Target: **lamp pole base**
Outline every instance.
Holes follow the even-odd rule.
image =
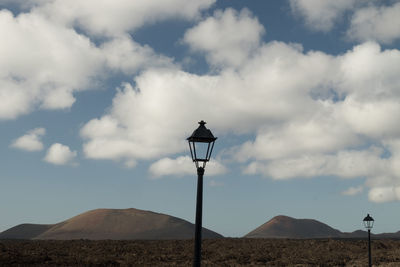
[[[371,249],[371,242],[370,233],[370,229],[368,229],[368,258],[369,262],[368,260],[369,265],[367,266],[371,267],[372,265]]]
[[[201,265],[201,253],[202,231],[202,213],[203,191],[203,182],[204,168],[202,167],[198,167],[197,170],[198,177],[197,190],[196,210],[195,231],[195,236],[194,255],[193,266],[196,267],[200,267]]]

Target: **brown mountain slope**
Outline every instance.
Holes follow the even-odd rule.
[[[50,225],[40,224],[20,224],[5,231],[0,233],[0,239],[31,239],[50,229],[50,228],[54,226],[55,225],[49,224]]]
[[[384,238],[391,239],[400,239],[400,231],[393,233],[383,233],[374,235],[373,234],[374,238],[386,239]]]
[[[353,232],[342,232],[316,220],[308,219],[297,219],[281,215],[275,217],[244,236],[246,238],[286,238],[301,239],[324,238],[339,238],[352,239],[367,238],[367,231],[357,230]],[[400,239],[400,231],[393,233],[370,234],[375,239]]]
[[[269,221],[262,225],[257,228],[243,237],[250,238],[334,238],[343,236],[341,232],[325,224],[315,220],[309,219],[297,219],[285,216],[280,215],[275,217]]]
[[[93,240],[110,239],[118,240],[129,239],[189,239],[194,237],[194,225],[184,220],[171,216],[154,212],[135,209],[131,209],[97,209],[86,212],[60,223],[52,225],[46,228],[36,225],[31,225],[28,227],[21,225],[8,230],[0,234],[0,238],[53,239],[63,240],[76,239],[89,239]],[[203,228],[203,238],[220,238],[222,236],[210,230]],[[1,236],[8,231],[8,233],[5,237]]]

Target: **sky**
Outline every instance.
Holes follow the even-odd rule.
[[[194,223],[197,176],[186,139],[202,119],[217,138],[211,160],[205,169],[203,226],[229,237],[240,237],[277,215],[316,219],[342,231],[350,232],[362,228],[362,220],[368,212],[375,220],[374,233],[400,231],[400,125],[400,1],[386,0],[150,0],[146,1],[112,0],[0,0],[0,118],[0,232],[21,223],[57,223],[86,211],[98,208],[137,208],[172,215]]]

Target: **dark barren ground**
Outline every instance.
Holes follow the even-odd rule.
[[[43,266],[53,266],[57,265],[70,266],[192,266],[193,241],[189,240],[157,241],[93,241],[85,240],[63,241],[22,241],[2,240],[0,244],[0,266],[24,266],[28,265]],[[203,240],[203,266],[367,266],[367,242],[363,240],[341,240],[323,239],[315,240],[253,239],[225,238],[227,239]],[[372,245],[373,265],[378,266],[400,266],[400,240],[374,240]]]

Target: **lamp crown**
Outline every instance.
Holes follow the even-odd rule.
[[[199,127],[193,132],[191,136],[187,138],[188,141],[193,142],[199,142],[210,143],[216,140],[218,138],[214,137],[214,136],[210,130],[205,127],[206,122],[203,120],[197,123],[199,123]]]
[[[374,221],[374,219],[369,215],[371,214],[367,214],[367,216],[362,220],[365,221]]]

